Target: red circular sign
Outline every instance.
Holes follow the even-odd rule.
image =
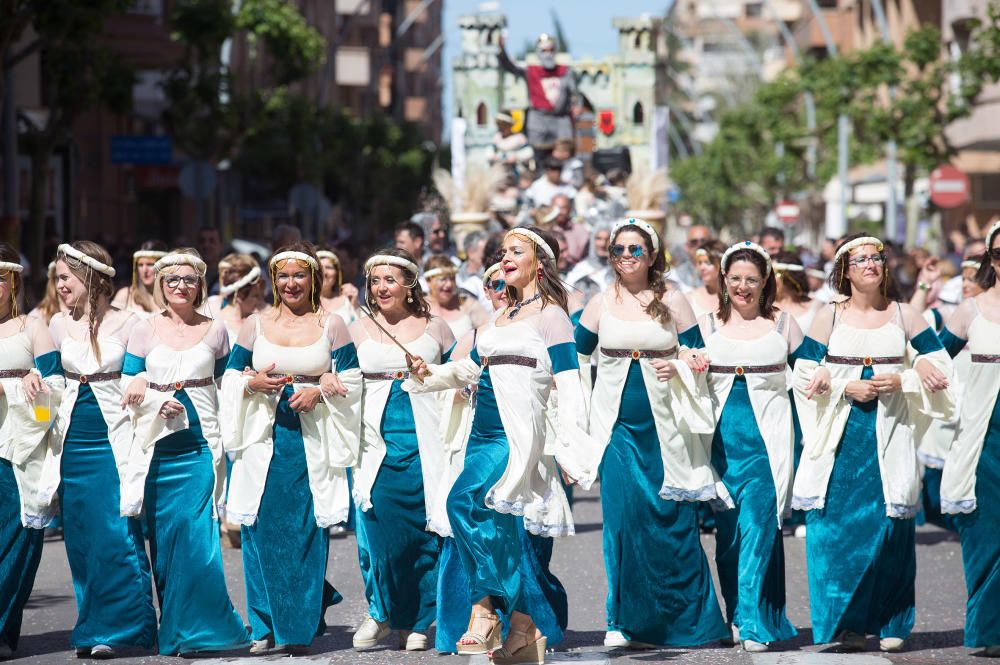
[[[931,172],[929,180],[930,196],[932,202],[940,208],[953,208],[963,204],[969,199],[970,191],[970,183],[966,174],[948,163],[935,169]]]
[[[781,222],[787,225],[795,224],[799,221],[801,212],[799,205],[791,201],[783,200],[777,203],[774,210],[776,215]]]

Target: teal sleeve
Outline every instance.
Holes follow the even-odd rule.
[[[338,372],[359,368],[359,363],[356,348],[352,341],[332,351],[331,355],[336,364],[335,365]]]
[[[126,352],[123,362],[122,374],[128,376],[134,376],[146,370],[145,363],[145,358]]]
[[[940,342],[950,356],[954,358],[967,344],[967,340],[960,338],[953,333],[945,326],[939,335]]]
[[[927,354],[944,349],[941,341],[933,329],[929,327],[909,341],[919,355]]]
[[[241,372],[247,367],[252,367],[252,351],[236,343],[231,352],[226,366],[226,370],[232,369]]]
[[[689,348],[704,348],[705,344],[700,327],[696,324],[678,334],[678,340],[680,344]]]
[[[216,359],[215,362],[213,376],[217,379],[221,377],[224,373],[229,359],[228,355]]]
[[[54,375],[64,375],[64,370],[61,364],[61,356],[59,351],[54,350],[36,357],[34,360],[36,368],[43,378]]]
[[[794,364],[794,361],[800,359],[811,360],[818,363],[822,361],[827,354],[827,346],[822,344],[807,335],[801,344],[795,350],[789,360],[789,365]]]
[[[453,352],[457,345],[457,341],[451,345],[447,351],[442,354],[440,362],[444,364],[450,361]]]
[[[574,334],[577,350],[580,354],[587,355],[592,355],[598,344],[598,338],[597,334],[582,325],[576,325]]]
[[[552,371],[554,375],[564,371],[579,369],[579,365],[577,355],[577,348],[575,342],[565,342],[548,347],[548,352],[552,366]]]

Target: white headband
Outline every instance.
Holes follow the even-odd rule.
[[[814,269],[807,269],[806,272],[808,276],[819,279],[826,279],[827,275],[823,270],[812,268]]]
[[[318,250],[316,253],[317,258],[321,259],[326,258],[331,260],[339,266],[340,263],[339,258],[334,252],[327,250]]]
[[[392,255],[380,254],[375,254],[366,261],[364,268],[365,275],[368,275],[374,267],[382,265],[389,265],[404,268],[410,271],[417,277],[420,273],[419,267],[414,263],[402,257]]]
[[[0,270],[4,271],[8,271],[17,273],[21,273],[23,270],[23,266],[19,263],[0,261]]]
[[[618,233],[626,227],[631,225],[639,227],[649,235],[652,243],[652,251],[656,253],[659,249],[659,240],[658,235],[652,226],[643,220],[636,218],[629,218],[615,223],[612,227],[610,239],[614,239]]]
[[[838,262],[841,256],[861,246],[870,245],[877,247],[878,251],[882,252],[884,248],[884,244],[880,239],[869,236],[863,236],[845,243],[836,251],[833,261],[834,265]]]
[[[165,251],[155,250],[138,250],[133,253],[133,261],[143,258],[161,259],[169,253]]]
[[[996,221],[991,227],[986,236],[986,252],[987,256],[991,252],[993,239],[1000,231],[1000,221]]]
[[[766,268],[765,279],[770,276],[772,269],[772,264],[770,256],[761,246],[748,240],[743,242],[735,244],[728,248],[721,258],[720,265],[723,274],[726,274],[728,262],[731,255],[736,252],[744,249],[753,251],[760,255],[765,260]]]
[[[483,280],[483,284],[486,285],[490,281],[490,277],[502,267],[500,263],[496,263],[487,268],[484,272]]]
[[[272,256],[269,262],[269,267],[274,268],[278,262],[292,260],[308,265],[315,270],[319,270],[318,262],[311,256],[303,252],[295,251],[284,251]]]
[[[805,267],[799,264],[781,263],[776,262],[772,264],[774,271],[779,272],[805,272]]]
[[[56,265],[55,261],[51,261],[48,265],[47,270],[47,276],[50,278],[54,275],[55,271]]]
[[[515,228],[508,231],[505,237],[509,237],[512,235],[518,235],[531,241],[538,247],[540,247],[549,258],[554,261],[556,261],[555,254],[550,246],[535,232],[524,228]]]
[[[453,268],[447,268],[443,267],[441,268],[436,268],[425,271],[423,275],[425,279],[429,279],[442,276],[449,275],[453,275],[457,273],[457,269]]]
[[[973,260],[966,260],[961,263],[962,270],[970,268],[977,269],[980,267],[980,262]]]
[[[91,269],[113,278],[116,273],[114,268],[84,253],[68,244],[59,244],[56,255],[61,254],[65,256],[70,257],[86,265]]]
[[[219,292],[221,296],[226,297],[235,293],[241,289],[257,282],[261,276],[261,271],[258,266],[254,266],[247,275],[230,284],[220,287]]]
[[[193,267],[199,275],[203,277],[207,271],[207,267],[204,261],[200,258],[192,254],[182,253],[170,253],[156,261],[153,267],[157,274],[170,267],[185,265]]]

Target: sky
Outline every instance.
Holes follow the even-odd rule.
[[[664,15],[668,6],[673,4],[673,0],[502,0],[491,2],[480,0],[444,0],[444,84],[445,140],[448,140],[452,105],[451,62],[460,50],[458,16],[474,13],[483,5],[499,6],[499,10],[507,15],[507,42],[512,54],[518,52],[526,40],[534,41],[541,32],[554,33],[552,10],[556,12],[562,25],[574,59],[589,56],[598,58],[617,51],[617,34],[610,22],[617,16],[633,17],[643,14]]]

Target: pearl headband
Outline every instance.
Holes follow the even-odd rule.
[[[254,266],[247,275],[230,284],[220,287],[219,292],[221,296],[226,297],[235,293],[241,289],[257,282],[261,276],[261,271],[258,266]]]
[[[339,258],[334,252],[327,250],[319,250],[315,253],[318,259],[322,259],[326,258],[332,261],[339,266],[340,264]]]
[[[169,253],[165,251],[155,250],[139,250],[133,253],[133,261],[143,258],[161,259]]]
[[[538,247],[542,249],[551,260],[556,261],[555,254],[550,246],[535,232],[524,228],[515,228],[508,231],[505,238],[513,235],[520,236],[530,241]]]
[[[961,269],[978,269],[980,266],[980,262],[972,260],[966,260],[961,263]]]
[[[639,227],[649,235],[652,243],[652,251],[656,253],[659,249],[659,240],[658,235],[651,225],[641,219],[635,218],[627,218],[629,219],[619,221],[612,226],[611,237],[612,241],[620,231],[631,225]]]
[[[319,266],[317,260],[311,256],[303,252],[295,251],[284,251],[272,256],[269,262],[269,267],[274,268],[278,262],[293,260],[307,265],[315,270],[319,270]]]
[[[726,274],[730,256],[737,251],[746,249],[753,251],[760,255],[765,260],[766,268],[765,279],[770,276],[772,269],[772,264],[770,256],[761,246],[748,240],[741,243],[735,244],[728,248],[721,258],[720,265],[723,274]]]
[[[207,271],[207,267],[204,261],[200,258],[192,254],[182,253],[170,253],[156,261],[153,267],[156,272],[159,273],[166,269],[171,267],[185,265],[193,267],[199,275],[203,277]]]
[[[454,268],[436,268],[429,270],[425,271],[423,275],[425,279],[429,279],[449,275],[455,275],[458,271]]]
[[[7,271],[11,272],[20,273],[23,271],[23,266],[19,263],[0,261],[0,271]]]
[[[501,269],[501,263],[496,263],[487,268],[484,272],[483,279],[483,284],[487,285],[492,275]]]
[[[805,272],[805,267],[799,264],[781,263],[773,263],[773,267],[774,271],[779,272]]]
[[[403,268],[408,270],[416,276],[420,274],[419,267],[414,263],[402,257],[392,255],[380,254],[375,254],[366,261],[364,268],[365,275],[368,275],[374,267],[382,265],[390,265]]]
[[[832,263],[836,264],[842,256],[859,247],[867,245],[874,245],[880,253],[884,250],[884,244],[880,239],[869,236],[857,238],[846,243],[837,250]]]
[[[57,249],[57,255],[62,254],[88,266],[91,269],[113,278],[116,273],[114,268],[90,256],[68,244],[64,243],[59,245]]]

